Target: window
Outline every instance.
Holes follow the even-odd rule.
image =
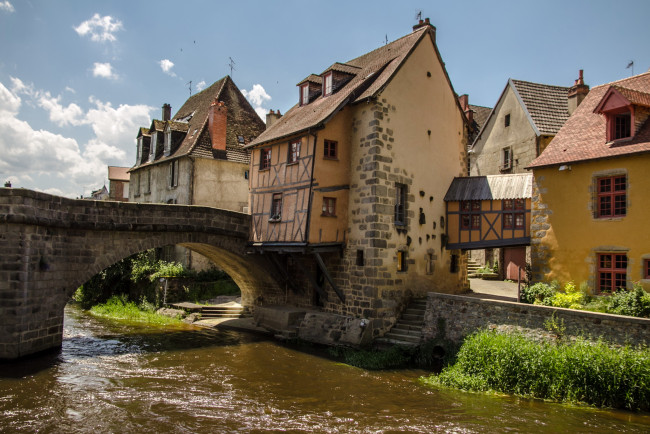
[[[406,225],[406,198],[407,186],[404,184],[395,183],[396,196],[394,218],[394,223],[397,225]]]
[[[505,127],[509,127],[510,125],[510,114],[506,114],[504,120],[504,125]]]
[[[450,260],[450,273],[458,273],[459,271],[459,255],[455,254],[452,254]]]
[[[238,135],[237,138],[239,144],[245,144],[245,141],[244,136],[240,135]]]
[[[153,161],[155,157],[155,151],[157,143],[157,133],[158,132],[154,131],[151,136],[151,140],[149,157],[149,161]]]
[[[502,210],[503,212],[502,225],[504,229],[524,229],[525,225],[525,199],[507,199],[502,201]]]
[[[461,229],[467,230],[474,229],[480,229],[481,221],[481,201],[477,200],[473,200],[471,201],[461,201]]]
[[[288,155],[287,162],[288,164],[292,164],[297,163],[298,159],[299,159],[300,155],[301,140],[296,140],[289,143]]]
[[[612,253],[598,253],[598,290],[601,292],[613,292],[620,288],[626,288],[627,274],[627,258],[626,254]]]
[[[365,263],[364,258],[364,252],[362,249],[358,249],[356,255],[356,265],[359,266],[364,266]]]
[[[325,140],[324,143],[324,158],[329,159],[337,159],[337,141]]]
[[[642,275],[643,273],[643,279],[650,279],[650,259],[645,259],[643,262],[643,270]]]
[[[333,74],[330,72],[324,76],[323,85],[323,96],[331,95],[332,91]]]
[[[271,164],[271,148],[263,148],[262,150],[261,148],[260,161],[260,170],[264,170],[269,168]]]
[[[598,194],[597,201],[598,217],[620,217],[626,215],[626,204],[627,200],[626,191],[626,175],[616,176],[600,178],[597,179],[597,188]]]
[[[502,148],[502,163],[501,170],[507,170],[512,168],[512,151],[510,147],[506,148]]]
[[[309,102],[309,85],[310,84],[306,83],[300,86],[300,104],[303,105],[307,105]]]
[[[143,148],[143,138],[141,135],[137,140],[137,148],[136,165],[142,164],[141,163],[142,154]]]
[[[397,271],[399,272],[403,272],[407,271],[407,252],[403,251],[397,251]]]
[[[140,196],[141,186],[140,187],[141,179],[141,174],[139,173],[138,172],[135,176],[135,183],[134,196],[136,197]]]
[[[336,198],[328,197],[324,197],[323,200],[322,208],[322,212],[321,216],[329,216],[333,217],[336,216]]]
[[[145,183],[145,193],[151,193],[151,170],[147,170],[146,174]]]
[[[171,137],[172,135],[170,130],[169,130],[165,133],[164,140],[164,155],[167,156],[170,154],[171,148]]]
[[[623,114],[612,115],[612,120],[613,136],[610,138],[613,140],[627,138],[631,136],[631,113],[623,113]]]
[[[282,193],[274,193],[272,197],[271,211],[271,215],[269,221],[280,221],[281,217],[282,207]]]
[[[175,160],[171,162],[170,167],[170,184],[169,182],[170,187],[177,187],[178,185],[178,178],[179,160]]]

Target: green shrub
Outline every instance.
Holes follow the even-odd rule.
[[[586,300],[586,295],[581,290],[577,288],[573,282],[567,282],[563,292],[556,292],[551,299],[551,306],[574,309],[579,309],[583,308]]]
[[[556,282],[549,284],[539,282],[532,285],[524,286],[521,290],[521,301],[525,303],[534,304],[540,304],[549,306],[552,305],[552,301],[553,297],[557,291],[558,285]]]
[[[462,345],[455,364],[444,369],[440,375],[429,377],[423,380],[425,384],[459,388],[466,390],[484,391],[491,390],[525,396],[571,402],[582,402],[604,407],[624,408],[632,410],[650,410],[650,350],[646,348],[613,348],[602,342],[595,343],[582,340],[569,343],[539,343],[519,335],[509,335],[483,331],[469,336]]]
[[[649,318],[650,316],[650,294],[645,291],[640,284],[635,283],[633,289],[629,291],[624,290],[620,290],[608,296],[609,300],[607,312],[615,314]]]

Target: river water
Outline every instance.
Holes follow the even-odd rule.
[[[424,372],[411,370],[382,372],[366,371],[338,363],[313,351],[308,352],[244,333],[199,329],[189,326],[156,328],[133,324],[118,323],[93,317],[73,306],[67,306],[63,346],[60,352],[10,364],[0,364],[0,432],[168,432],[183,433],[288,431],[293,432],[451,432],[458,433],[513,432],[650,432],[650,415],[561,405],[539,401],[424,388],[416,380]]]

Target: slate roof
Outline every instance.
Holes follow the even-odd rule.
[[[569,87],[565,87],[534,83],[511,79],[509,81],[517,93],[540,135],[556,135],[569,116],[568,109],[568,98]]]
[[[365,100],[373,97],[384,88],[410,53],[423,38],[430,37],[435,44],[435,30],[432,26],[426,25],[391,43],[344,63],[336,63],[330,67],[326,71],[334,68],[355,75],[346,84],[333,94],[323,97],[322,95],[305,105],[296,104],[283,116],[246,147],[250,147],[298,133],[320,125],[325,122],[345,105]],[[436,47],[436,54],[440,57]],[[451,83],[447,77],[450,87]]]
[[[644,101],[650,101],[650,71],[642,74],[593,88],[542,153],[527,168],[542,167],[640,153],[650,152],[650,121],[646,120],[640,127],[632,139],[613,142],[607,142],[606,133],[606,116],[593,112],[610,88],[614,87],[623,95],[634,99],[638,105],[645,105]]]
[[[444,201],[488,200],[521,199],[532,198],[532,173],[520,173],[518,174],[492,175],[482,176],[456,177],[452,182],[444,198]]]
[[[473,119],[475,123],[479,130],[483,128],[492,110],[492,108],[480,106],[473,105],[469,104],[469,108],[474,112]]]
[[[124,181],[128,182],[130,179],[130,174],[128,173],[129,167],[108,166],[108,180]]]
[[[168,156],[161,155],[152,162],[134,166],[141,167],[185,156],[191,156],[207,158],[214,158],[208,128],[208,112],[210,106],[216,99],[224,103],[227,109],[226,146],[226,160],[245,163],[249,162],[249,152],[243,147],[260,134],[265,128],[265,124],[260,118],[229,76],[226,76],[202,91],[191,96],[176,113],[169,122],[173,131],[178,131],[186,133],[183,139]],[[161,132],[165,124],[164,121],[154,120],[151,125]],[[238,136],[243,136],[244,144],[239,143]]]

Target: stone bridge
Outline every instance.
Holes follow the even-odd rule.
[[[74,200],[23,189],[0,188],[0,359],[12,359],[59,346],[62,342],[64,307],[78,287],[100,271],[128,256],[149,249],[174,244],[186,247],[207,257],[229,274],[242,290],[242,305],[253,307],[262,296],[267,302],[282,298],[284,292],[276,282],[273,267],[263,255],[246,255],[245,251],[249,233],[250,215],[207,207],[176,205]]]

